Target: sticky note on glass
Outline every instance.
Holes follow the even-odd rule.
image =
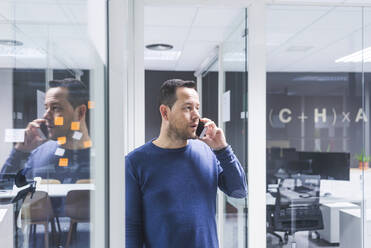
[[[80,122],[74,122],[76,121],[72,122],[71,123],[71,129],[72,131],[76,131],[80,130]]]
[[[92,144],[91,140],[87,140],[89,141],[85,141],[84,144],[84,148],[88,148],[92,146]]]
[[[93,101],[88,101],[88,109],[92,109],[95,108],[95,102]]]
[[[54,125],[56,126],[60,126],[63,125],[64,120],[63,117],[55,117],[54,121]]]
[[[24,142],[25,133],[25,129],[5,129],[5,142]]]
[[[55,152],[55,155],[58,156],[63,156],[65,152],[65,149],[61,148],[58,147]]]
[[[78,140],[80,140],[81,139],[83,135],[82,132],[77,131],[76,130],[73,134],[72,138]]]
[[[65,144],[66,142],[66,137],[64,136],[60,137],[58,137],[57,140],[58,144],[61,145]]]
[[[68,158],[60,158],[59,161],[59,166],[64,167],[68,166]]]

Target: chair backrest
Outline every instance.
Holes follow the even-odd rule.
[[[65,210],[66,216],[75,219],[82,221],[89,221],[90,219],[90,198],[91,190],[72,190],[67,193],[65,205]]]
[[[61,181],[57,179],[42,179],[40,182],[40,184],[61,184]]]
[[[35,191],[31,199],[31,193],[28,193],[23,203],[22,208],[22,212],[21,217],[23,220],[27,220],[32,222],[39,221],[47,221],[53,218],[54,218],[54,213],[48,193],[43,191]]]
[[[323,228],[323,223],[322,216],[319,204],[320,180],[320,176],[306,175],[295,175],[290,178],[284,179],[279,184],[274,211],[274,229],[281,231],[288,231],[292,233],[303,230],[318,230]]]
[[[89,184],[93,183],[93,180],[91,179],[80,179],[75,182],[77,184]]]

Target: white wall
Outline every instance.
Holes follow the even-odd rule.
[[[13,117],[12,119],[13,113],[13,69],[0,69],[0,85],[1,89],[0,102],[0,116],[1,120],[0,123],[0,167],[1,169],[10,152],[12,148],[12,143],[5,143],[4,140],[5,129],[9,128],[13,128]]]

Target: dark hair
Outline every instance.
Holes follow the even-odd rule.
[[[49,87],[52,88],[58,87],[65,88],[68,90],[68,95],[67,99],[71,105],[75,108],[79,106],[85,104],[87,108],[88,106],[89,96],[89,92],[88,90],[82,81],[72,78],[65,78],[67,79],[49,81]]]
[[[162,85],[160,89],[159,105],[163,104],[169,107],[170,109],[173,106],[177,99],[176,98],[176,89],[181,87],[192,88],[196,90],[197,90],[196,83],[193,81],[184,81],[180,79],[172,79],[165,81]]]

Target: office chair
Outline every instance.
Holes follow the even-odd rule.
[[[72,236],[73,231],[76,233],[78,223],[86,223],[90,222],[90,198],[91,190],[72,190],[68,192],[66,197],[65,210],[66,216],[70,218],[70,226],[66,243],[65,247],[68,248],[71,242]]]
[[[292,246],[295,247],[295,233],[301,231],[314,231],[323,229],[323,221],[319,203],[320,183],[320,177],[311,175],[294,175],[289,178],[282,179],[277,190],[277,194],[274,206],[267,206],[267,231],[278,238],[280,244],[287,244],[288,242],[289,235],[293,236],[293,241]],[[284,232],[284,241],[279,234],[275,232]]]
[[[36,191],[31,198],[31,193],[28,194],[24,201],[22,208],[21,218],[22,222],[22,226],[24,229],[28,226],[35,224],[40,224],[44,226],[44,247],[49,248],[49,223],[50,221],[53,235],[53,240],[54,242],[54,237],[56,233],[54,219],[55,215],[52,207],[50,199],[47,192],[40,191]]]

